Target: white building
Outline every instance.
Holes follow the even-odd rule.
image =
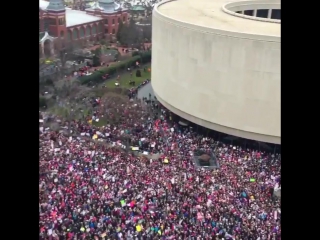
[[[159,101],[170,110],[185,119],[208,128],[231,135],[259,141],[280,144],[281,140],[280,117],[280,27],[281,9],[279,0],[230,1],[222,0],[180,0],[176,1],[164,1],[155,6],[153,11],[152,30],[152,86]]]

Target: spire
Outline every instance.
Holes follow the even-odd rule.
[[[114,8],[115,4],[114,5],[114,0],[98,0],[99,6],[103,7],[104,8]]]
[[[116,1],[112,0],[98,0],[98,2],[99,6],[103,8],[106,11],[112,11],[112,12],[116,9],[118,9],[119,5],[114,2]]]
[[[63,11],[65,10],[64,1],[62,0],[50,0],[49,3],[48,8],[47,6],[46,10],[53,11]]]
[[[100,0],[97,2],[106,4],[110,4],[114,3],[114,0]]]

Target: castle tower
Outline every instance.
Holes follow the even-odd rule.
[[[48,7],[46,9],[49,22],[49,33],[55,37],[59,37],[60,39],[64,39],[67,33],[66,24],[66,12],[63,0],[50,0]]]
[[[114,0],[99,0],[98,2],[100,7],[104,8],[106,10],[114,11],[116,7]]]

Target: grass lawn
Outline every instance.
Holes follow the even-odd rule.
[[[151,66],[150,64],[142,67],[141,68],[141,77],[137,77],[135,76],[136,70],[133,70],[131,78],[130,73],[126,72],[120,75],[120,87],[129,89],[132,87],[129,83],[131,79],[135,81],[135,86],[138,86],[139,84],[147,79],[151,79],[151,72],[147,71],[145,72],[144,73],[143,68],[145,68],[148,70]],[[103,83],[106,87],[115,88],[116,76],[115,78],[109,79],[105,82]]]
[[[105,126],[109,123],[108,122],[106,119],[102,118],[98,120],[100,121],[99,122],[93,121],[92,120],[92,125],[99,127]]]

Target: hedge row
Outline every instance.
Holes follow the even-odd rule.
[[[39,97],[39,108],[46,107],[47,105],[47,100],[45,98],[41,97]]]
[[[94,83],[99,83],[105,80],[102,78],[105,74],[109,74],[110,76],[114,75],[119,71],[125,70],[130,67],[130,68],[135,65],[137,61],[142,64],[146,63],[151,62],[151,51],[146,51],[148,52],[141,52],[137,55],[130,58],[131,59],[124,60],[126,61],[116,63],[108,67],[100,69],[101,70],[96,71],[89,76],[84,76],[79,79],[82,85],[87,84],[91,82]]]

